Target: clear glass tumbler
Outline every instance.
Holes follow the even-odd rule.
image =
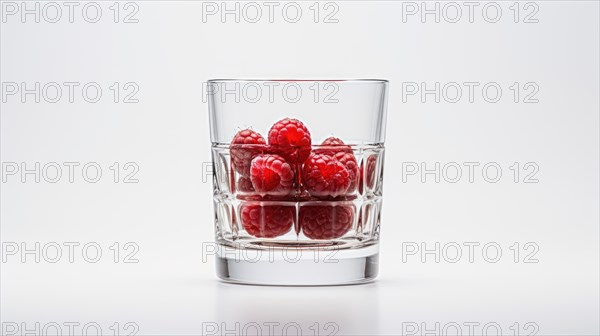
[[[215,80],[205,82],[203,90],[209,105],[212,150],[217,269],[218,277],[228,282],[270,285],[328,285],[362,283],[374,279],[378,272],[378,260],[386,113],[388,81],[375,79],[343,80]]]

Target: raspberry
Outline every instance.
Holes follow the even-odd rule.
[[[339,238],[349,231],[352,226],[354,218],[354,207],[350,205],[307,205],[301,207],[299,213],[299,224],[305,236],[312,239],[330,239]]]
[[[249,177],[241,176],[238,180],[237,185],[237,189],[242,192],[254,192],[255,190]]]
[[[323,154],[312,154],[305,162],[302,171],[302,177],[304,185],[309,193],[314,196],[327,196],[336,197],[346,193],[351,183],[350,176],[347,168],[339,161],[332,156]]]
[[[309,156],[311,151],[311,134],[303,123],[296,119],[285,118],[275,123],[268,132],[268,142],[274,152],[284,157],[290,164],[295,165],[300,164],[306,160]]]
[[[230,148],[231,162],[234,169],[243,176],[250,176],[250,164],[252,159],[266,150],[266,140],[258,133],[249,129],[238,131],[231,143]]]
[[[292,192],[294,183],[294,173],[291,166],[281,156],[268,154],[257,155],[251,162],[250,177],[253,186],[256,192],[265,195],[264,194],[285,196]]]
[[[347,193],[351,193],[355,191],[358,183],[359,172],[359,168],[357,163],[356,158],[353,153],[339,152],[335,154],[335,158],[341,163],[345,166],[349,173],[350,184],[346,192]]]
[[[294,207],[287,206],[273,205],[264,206],[256,204],[243,204],[240,209],[242,225],[250,235],[260,238],[272,238],[283,235],[291,230],[294,214]]]
[[[323,141],[319,148],[315,150],[315,153],[333,156],[345,166],[349,174],[350,184],[346,192],[351,193],[355,191],[358,184],[359,170],[356,158],[353,153],[352,148],[344,143],[340,138],[330,137]]]
[[[364,179],[363,177],[366,173],[366,183],[369,190],[373,190],[375,183],[375,174],[377,159],[377,155],[371,155],[367,157],[366,169],[363,163],[361,163],[360,175],[359,192],[362,193],[363,191],[363,181]]]
[[[339,152],[347,152],[351,153],[352,151],[351,147],[345,144],[341,139],[334,137],[329,137],[323,141],[319,148],[315,150],[316,153],[321,154],[334,155]]]
[[[323,141],[321,145],[324,146],[344,146],[350,148],[349,146],[345,145],[345,144],[341,139],[334,137],[329,137]]]

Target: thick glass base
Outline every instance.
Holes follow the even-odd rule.
[[[227,282],[243,284],[289,286],[313,286],[359,284],[372,281],[377,275],[379,248],[378,243],[358,248],[346,249],[329,249],[313,248],[309,249],[295,248],[271,248],[259,250],[238,248],[220,244],[216,255],[218,277]]]

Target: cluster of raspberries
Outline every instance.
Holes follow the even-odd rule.
[[[354,193],[357,188],[362,188],[358,164],[351,147],[338,138],[332,137],[326,139],[313,150],[310,132],[302,122],[296,119],[286,118],[275,123],[268,132],[268,142],[261,134],[249,129],[240,130],[231,142],[230,151],[232,168],[238,173],[237,190],[255,200],[324,200],[323,205],[306,204],[301,206],[298,216],[299,227],[307,238],[316,239],[332,239],[341,237],[350,229],[354,220],[354,206],[346,202],[337,202],[347,198]],[[272,238],[288,233],[293,224],[295,213],[294,206],[274,205],[260,205],[255,202],[244,202],[240,207],[241,222],[247,232],[256,237]]]

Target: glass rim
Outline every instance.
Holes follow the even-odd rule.
[[[357,83],[375,83],[386,84],[390,82],[386,79],[330,79],[263,79],[228,79],[211,79],[207,80],[208,83],[237,82],[334,82]]]

